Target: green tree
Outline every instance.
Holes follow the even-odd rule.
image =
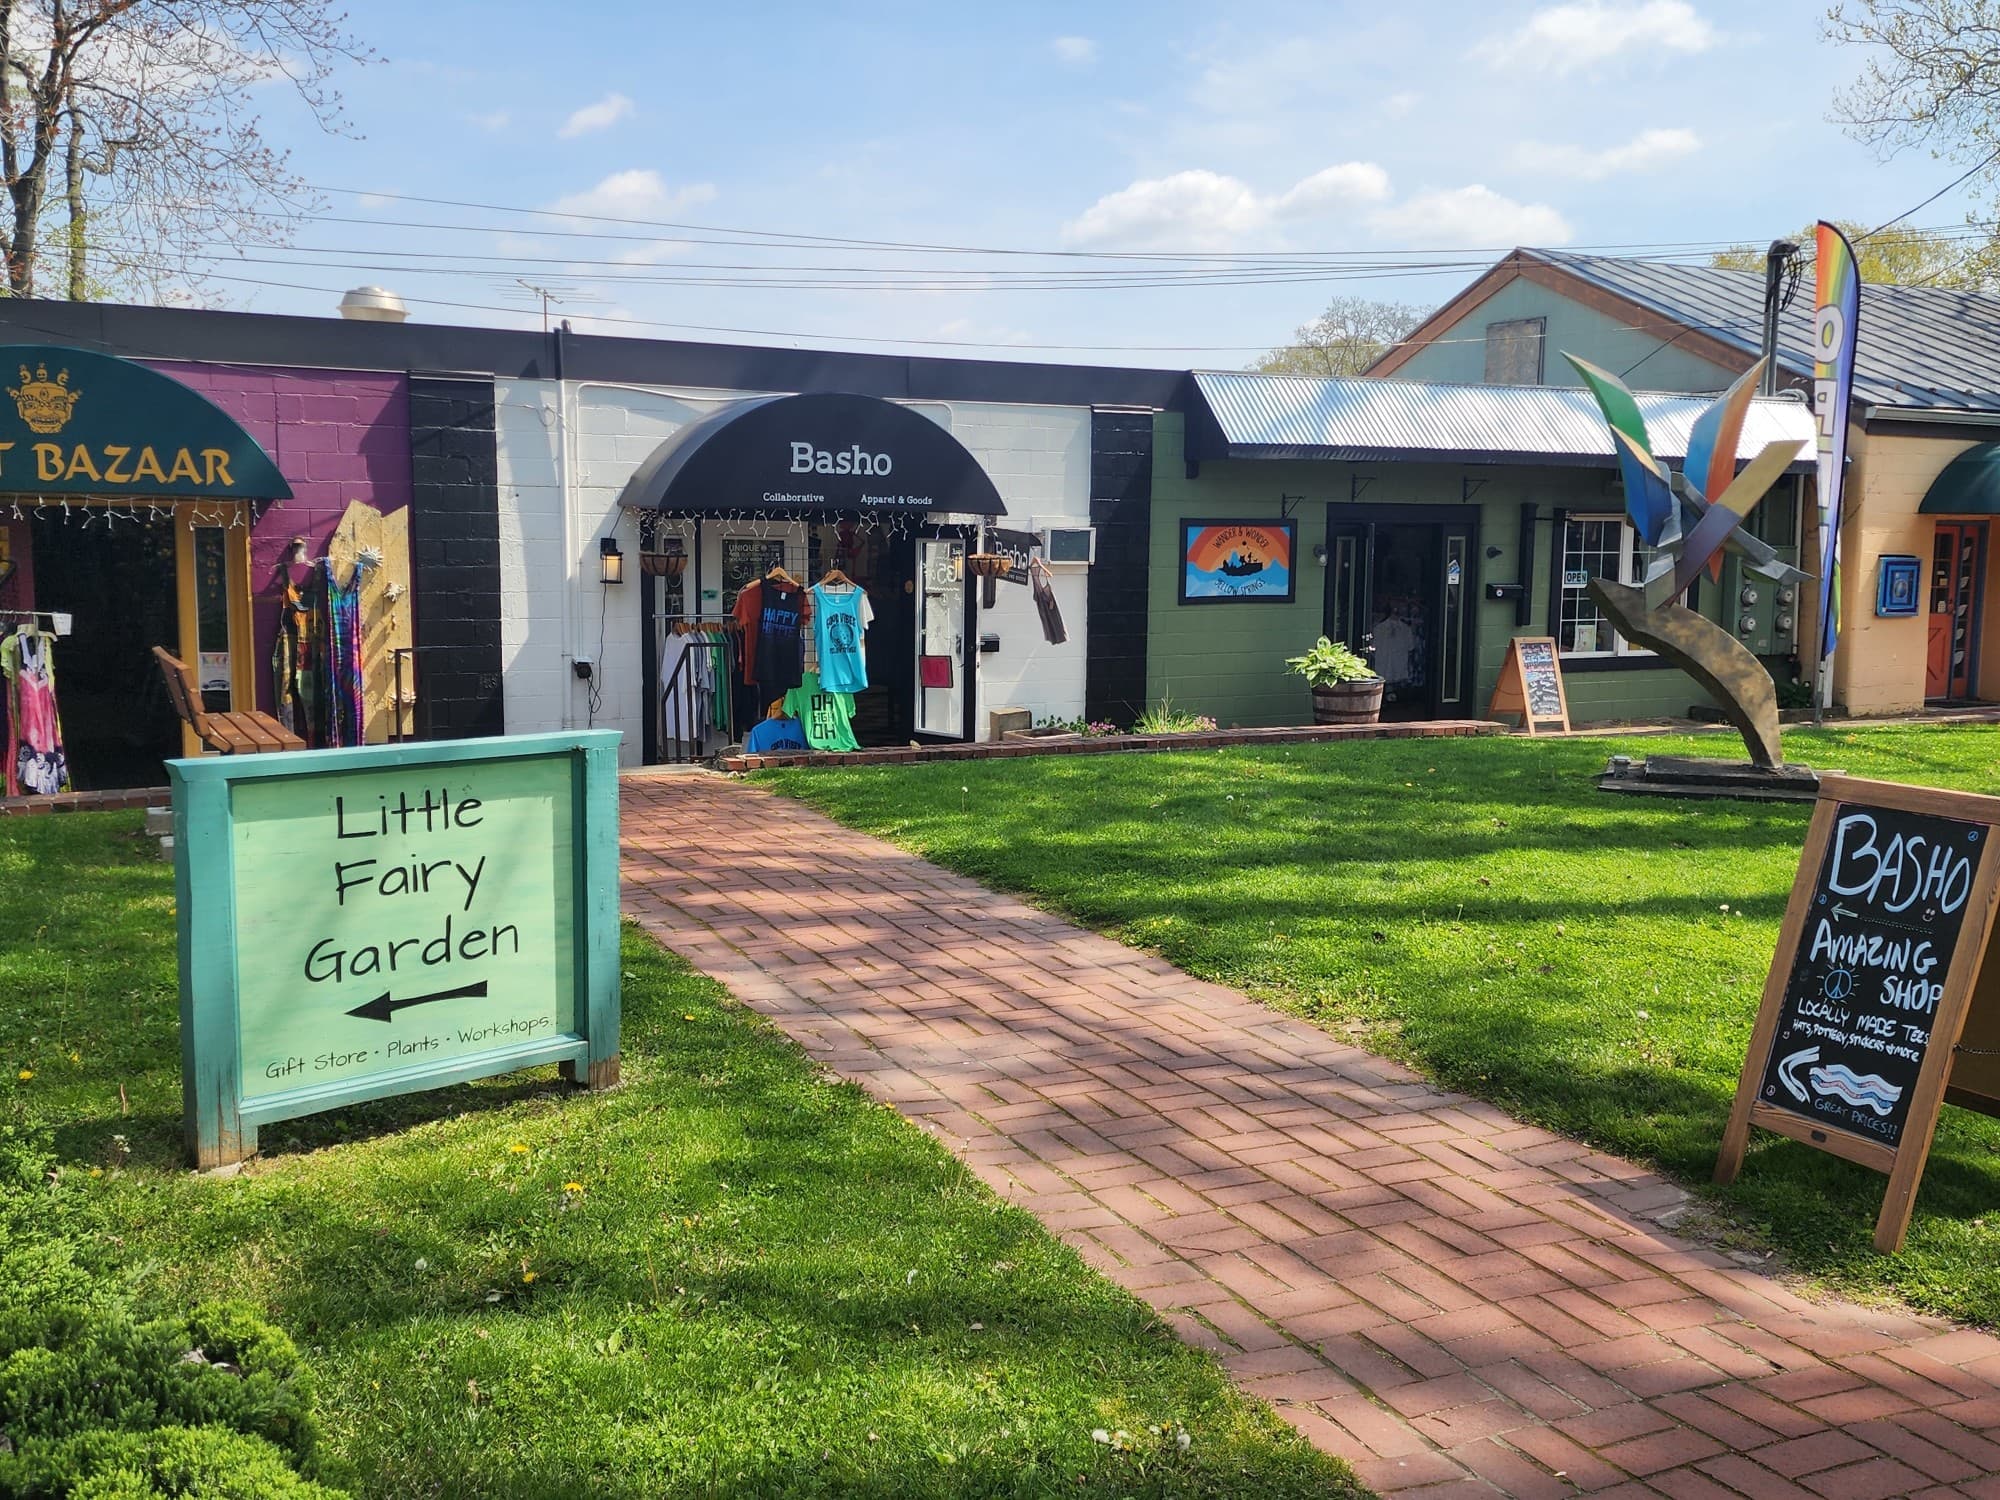
[[[153,291],[199,283],[199,263],[217,249],[284,242],[313,201],[305,185],[261,135],[256,105],[260,89],[287,84],[322,129],[344,129],[340,97],[329,81],[337,62],[368,57],[329,0],[0,0],[0,256],[6,271],[0,295],[49,295],[49,280],[75,301],[113,290]]]
[[[1827,11],[1823,32],[1829,41],[1867,49],[1858,79],[1835,95],[1832,117],[1854,138],[1875,147],[1885,159],[1915,146],[1967,167],[1965,178],[1991,177],[2000,156],[2000,0],[1837,0]],[[1939,286],[1988,284],[2000,274],[2000,249],[1990,219],[1968,218],[1978,232],[1950,251],[1958,263],[1927,278],[1885,277],[1880,279],[1926,279]]]
[[[1870,227],[1851,220],[1835,220],[1854,247],[1863,281],[1876,284],[1921,285],[1976,289],[1986,282],[1992,271],[1984,244],[1967,242],[1963,236],[1944,236],[1896,224],[1870,233]],[[1722,268],[1761,272],[1765,265],[1767,244],[1739,244],[1712,256],[1710,264]],[[1811,256],[1815,241],[1815,226],[1810,224],[1786,236]]]
[[[1336,376],[1357,376],[1427,317],[1430,310],[1413,305],[1381,302],[1355,297],[1335,297],[1319,318],[1296,329],[1293,342],[1274,349],[1257,359],[1249,368],[1261,373]]]

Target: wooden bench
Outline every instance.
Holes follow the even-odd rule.
[[[188,725],[204,748],[226,755],[291,751],[307,749],[305,741],[271,716],[257,711],[210,713],[202,710],[200,693],[187,664],[157,645],[152,649],[161,669],[170,701],[177,716]]]

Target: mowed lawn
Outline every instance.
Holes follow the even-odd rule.
[[[69,1178],[86,1183],[95,1264],[150,1305],[239,1296],[263,1308],[309,1353],[336,1481],[374,1497],[946,1496],[1336,1497],[1363,1493],[1268,1412],[1239,1398],[1210,1358],[1181,1345],[1138,1303],[1095,1275],[1024,1213],[1004,1207],[927,1136],[833,1080],[721,991],[633,932],[625,938],[624,1088],[595,1096],[570,1092],[547,1071],[265,1128],[265,1157],[231,1178],[182,1171],[171,878],[130,815],[79,815],[0,822],[0,874],[16,898],[0,906],[0,1123],[48,1133]]]
[[[1593,788],[1609,753],[1741,754],[1734,738],[1706,738],[1413,740],[764,773],[776,788],[969,875],[1035,897],[1077,919],[1414,1064],[1442,1083],[1704,1185],[1710,1175],[1810,814],[1807,807],[1611,796]],[[1722,1194],[1739,1247],[1779,1246],[1794,1266],[1853,1293],[1892,1292],[1932,1310],[2000,1327],[2000,1121],[1947,1107],[1904,1254],[1880,1258],[1869,1245],[1884,1178],[1820,1152],[1759,1134],[1740,1182]],[[1979,791],[2000,791],[2000,727],[1960,725],[1803,731],[1786,735],[1788,758],[1860,775]]]

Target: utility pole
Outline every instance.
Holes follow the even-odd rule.
[[[1771,242],[1766,259],[1761,352],[1767,362],[1760,385],[1760,395],[1775,396],[1778,386],[1777,333],[1779,316],[1788,262],[1800,253],[1797,243],[1782,239]]]

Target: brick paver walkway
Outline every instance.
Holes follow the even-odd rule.
[[[1237,1379],[1381,1491],[1424,1496],[1762,1496],[1850,1500],[1906,1495],[2000,1497],[2000,1339],[1845,1302],[1816,1303],[1661,1228],[1684,1195],[1648,1172],[1443,1090],[1318,1030],[747,786],[685,776],[624,783],[625,909],[835,1069],[926,1125],[996,1190],[1034,1213],[1106,1273],[1150,1302],[1190,1341],[1216,1350]]]

